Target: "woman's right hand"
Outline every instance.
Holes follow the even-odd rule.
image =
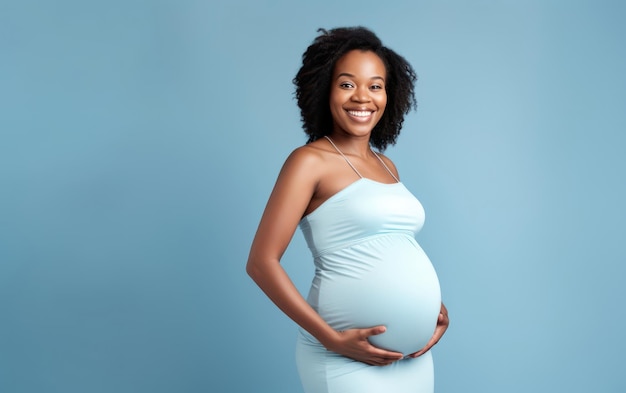
[[[371,344],[368,339],[371,336],[384,333],[386,329],[383,325],[374,327],[359,329],[351,329],[338,332],[337,338],[330,345],[326,346],[328,350],[333,351],[350,358],[370,365],[379,366],[385,366],[403,358],[401,353],[389,351],[379,348]]]

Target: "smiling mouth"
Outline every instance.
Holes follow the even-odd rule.
[[[352,116],[364,118],[369,116],[372,115],[373,111],[353,111],[349,110],[348,113],[349,114]]]

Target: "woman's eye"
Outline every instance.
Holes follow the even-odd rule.
[[[374,85],[370,88],[374,90],[379,90],[383,88],[381,85]]]
[[[340,84],[340,87],[345,88],[351,88],[354,86],[350,83],[346,82]]]

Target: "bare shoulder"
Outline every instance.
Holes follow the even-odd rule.
[[[288,158],[286,162],[293,165],[304,165],[306,166],[319,164],[323,159],[323,150],[316,146],[312,143],[310,143],[299,147],[292,151]]]
[[[324,166],[328,158],[328,150],[316,142],[313,142],[297,148],[293,151],[291,153],[286,160],[282,171],[294,172],[308,175],[305,177],[318,177],[322,174]]]

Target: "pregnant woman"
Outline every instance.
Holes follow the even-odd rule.
[[[395,166],[388,158],[372,149],[383,150],[396,141],[405,115],[415,105],[414,92],[415,73],[405,59],[383,45],[371,31],[360,27],[323,30],[303,55],[303,64],[294,80],[305,131],[309,137],[307,144],[293,151],[284,164],[270,197],[251,248],[247,272],[276,305],[300,326],[296,352],[297,367],[306,393],[411,393],[434,392],[432,357],[429,350],[441,338],[448,326],[447,310],[441,302],[439,283],[432,264],[414,238],[424,223],[424,212],[420,203],[401,183]],[[302,297],[280,265],[280,259],[299,225],[315,260],[315,275],[307,300]]]

